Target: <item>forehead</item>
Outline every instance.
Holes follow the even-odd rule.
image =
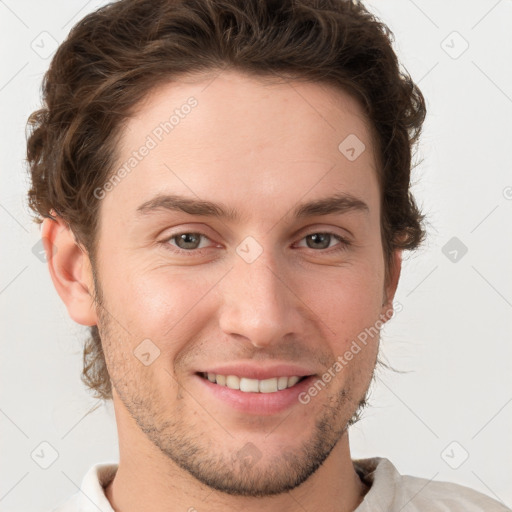
[[[241,210],[257,206],[264,217],[261,205],[291,204],[300,198],[309,199],[335,192],[346,192],[365,197],[367,202],[378,199],[375,162],[371,137],[366,118],[358,102],[350,95],[331,85],[307,82],[285,81],[278,82],[248,76],[232,71],[217,74],[190,76],[158,86],[137,107],[123,130],[114,170],[124,168],[123,176],[106,196],[105,206],[135,213],[139,205],[159,193],[170,193],[217,200],[227,204],[238,202],[234,207]],[[356,151],[356,158],[350,153],[346,153],[347,147]]]

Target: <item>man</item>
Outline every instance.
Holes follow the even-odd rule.
[[[32,115],[28,152],[32,181],[29,204],[44,220],[41,228],[52,280],[72,319],[92,329],[84,353],[84,381],[100,398],[113,400],[119,436],[120,464],[95,465],[85,477],[80,491],[58,509],[118,511],[221,510],[274,511],[309,510],[364,511],[507,510],[493,499],[458,485],[401,476],[387,458],[351,460],[348,431],[363,409],[378,359],[379,329],[392,316],[403,251],[417,248],[423,239],[422,216],[409,192],[412,147],[418,138],[425,115],[424,97],[408,76],[400,73],[387,29],[356,2],[343,1],[141,0],[121,0],[88,16],[76,26],[56,54],[44,82],[44,107]]]

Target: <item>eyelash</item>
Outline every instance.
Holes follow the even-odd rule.
[[[210,249],[208,248],[186,250],[175,246],[171,246],[169,242],[184,234],[193,234],[210,240],[208,236],[200,232],[188,231],[173,234],[160,242],[164,249],[169,250],[173,253],[180,255],[184,254],[191,255],[202,255],[204,250]],[[330,235],[340,242],[337,246],[326,249],[321,249],[317,250],[312,248],[307,248],[315,252],[328,253],[328,254],[346,251],[351,244],[348,240],[335,233],[327,231],[318,231],[316,232],[312,232],[304,236],[299,240],[301,241],[309,236],[317,234]]]

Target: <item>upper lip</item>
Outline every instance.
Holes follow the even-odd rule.
[[[209,367],[198,372],[219,374],[227,376],[232,375],[245,378],[262,380],[286,376],[288,377],[295,376],[301,377],[313,375],[315,373],[307,368],[291,364],[273,364],[260,365],[239,363],[237,364],[228,364]]]

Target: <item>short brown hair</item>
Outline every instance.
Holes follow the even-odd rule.
[[[28,198],[36,222],[42,222],[42,217],[54,218],[52,209],[68,223],[80,245],[86,249],[93,264],[97,253],[97,235],[99,201],[93,191],[105,184],[114,171],[116,148],[123,126],[133,109],[155,86],[187,73],[208,72],[228,68],[254,76],[282,78],[333,84],[357,98],[367,114],[376,150],[382,209],[381,232],[387,274],[393,251],[397,249],[416,249],[424,239],[423,218],[410,192],[412,146],[417,142],[426,113],[424,96],[405,70],[401,69],[392,47],[393,33],[357,0],[121,0],[105,6],[83,18],[59,47],[43,80],[43,107],[30,115],[27,151],[31,182]],[[100,398],[110,399],[112,390],[97,326],[92,326],[84,350],[83,382]]]

